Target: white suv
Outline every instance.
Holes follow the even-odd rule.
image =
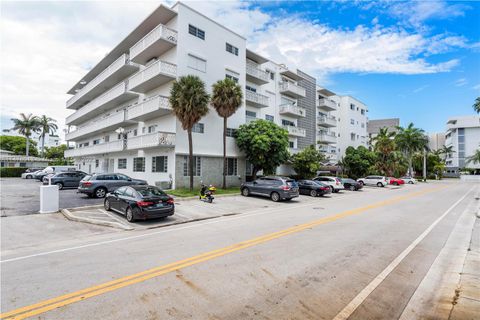
[[[331,188],[332,193],[335,193],[341,191],[339,190],[344,190],[344,186],[340,179],[336,177],[322,176],[320,176],[313,179],[313,180],[321,182],[327,185]]]
[[[357,179],[357,181],[363,185],[369,185],[381,187],[384,187],[389,184],[388,183],[386,177],[384,176],[375,176],[371,175],[373,176],[368,176],[364,178]]]

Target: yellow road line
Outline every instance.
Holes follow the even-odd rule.
[[[172,263],[154,268],[128,276],[77,291],[13,310],[0,315],[0,319],[22,319],[44,313],[54,309],[93,297],[154,278],[171,272],[177,270],[219,257],[234,252],[260,244],[314,227],[320,225],[338,220],[345,217],[361,213],[365,211],[381,207],[446,188],[446,186],[429,189],[386,200],[362,207],[345,211],[335,215],[327,217],[272,233],[198,255]]]

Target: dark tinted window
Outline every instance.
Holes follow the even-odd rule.
[[[118,174],[116,175],[118,180],[127,180],[130,178],[127,176],[122,174]]]
[[[128,187],[126,187],[124,195],[130,197],[135,197],[135,192],[132,188]]]
[[[96,180],[103,180],[101,181],[106,180],[106,176],[104,175],[98,175],[97,177],[96,175]]]
[[[294,180],[287,180],[286,182],[287,186],[292,187],[296,187],[297,185],[296,181]]]
[[[279,186],[283,185],[283,182],[280,180],[271,180],[271,182],[270,182],[272,185]]]
[[[124,195],[125,193],[125,189],[126,191],[127,187],[121,187],[117,189],[113,192],[119,195]]]
[[[135,191],[137,191],[140,195],[144,197],[148,197],[165,196],[166,195],[163,191],[157,188],[153,187],[148,187],[150,188],[143,188]]]

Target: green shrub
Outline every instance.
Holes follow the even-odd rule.
[[[21,177],[21,174],[25,172],[27,168],[21,167],[4,167],[0,168],[0,177]]]

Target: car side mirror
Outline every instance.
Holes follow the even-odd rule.
[[[132,181],[131,177],[130,179],[129,177],[127,181]]]
[[[254,186],[256,184],[258,183],[255,181],[253,181]]]

